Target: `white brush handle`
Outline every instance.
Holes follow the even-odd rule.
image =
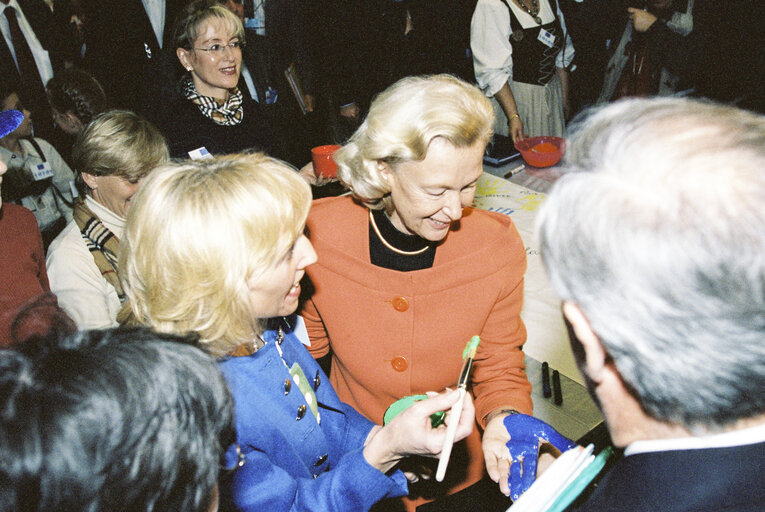
[[[444,441],[440,455],[435,479],[439,482],[443,481],[449,460],[457,430],[464,403],[466,392],[465,388],[458,388],[459,396],[458,400],[452,407],[449,414],[449,422],[447,426]]]

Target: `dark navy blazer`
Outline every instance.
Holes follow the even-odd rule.
[[[765,511],[765,443],[725,448],[696,449],[634,454],[620,460],[602,480],[589,499],[576,512],[610,511],[631,512],[712,512],[727,511],[748,512]]]

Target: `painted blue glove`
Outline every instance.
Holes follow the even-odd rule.
[[[510,472],[508,480],[508,484],[511,492],[510,496],[513,501],[517,500],[532,484],[536,477],[537,463],[539,452],[540,440],[548,442],[563,453],[577,445],[563,436],[547,423],[528,415],[519,413],[508,416],[504,419],[504,424],[510,436],[510,440],[507,444],[511,458]]]

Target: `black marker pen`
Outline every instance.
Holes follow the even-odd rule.
[[[554,397],[554,401],[555,405],[562,405],[563,401],[561,385],[559,372],[554,369],[552,377],[552,384]]]
[[[548,362],[542,362],[542,380],[543,394],[544,398],[550,398],[552,395],[550,384],[549,367]]]

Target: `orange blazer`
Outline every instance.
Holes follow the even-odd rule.
[[[371,265],[369,253],[369,225],[367,209],[348,196],[315,200],[308,218],[309,237],[317,253],[319,262],[306,269],[314,290],[301,308],[311,343],[309,349],[315,357],[325,356],[332,347],[331,382],[341,399],[378,424],[388,406],[401,397],[427,391],[439,391],[457,384],[462,362],[461,355],[468,340],[477,333],[481,338],[471,380],[478,426],[484,427],[483,418],[495,408],[512,408],[527,414],[532,414],[531,387],[525,374],[522,349],[527,333],[520,317],[526,261],[525,247],[510,217],[469,207],[438,248],[432,268],[404,273]],[[469,438],[455,446],[445,481],[427,492],[452,493],[480,480],[485,472],[478,428]],[[408,510],[427,500],[420,499],[408,502]]]

